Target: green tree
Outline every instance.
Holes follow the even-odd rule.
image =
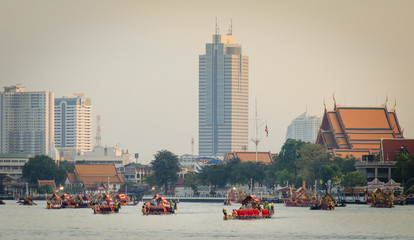
[[[245,175],[249,183],[251,182],[252,183],[252,187],[255,186],[255,183],[263,184],[265,179],[265,166],[263,163],[259,162],[246,162],[248,163],[243,163],[243,167],[244,169]]]
[[[273,162],[269,165],[265,165],[265,184],[268,188],[272,188],[274,192],[274,188],[277,183],[277,177],[276,173],[277,171],[277,167],[275,163]]]
[[[294,173],[296,178],[298,173],[297,170],[296,162],[297,160],[300,156],[300,148],[307,143],[300,140],[290,139],[288,139],[284,144],[281,149],[280,153],[278,155],[275,159],[277,168],[281,171],[285,169],[291,173]]]
[[[325,163],[329,162],[329,155],[326,151],[325,147],[321,145],[317,144],[312,144],[308,143],[301,148],[299,152],[300,156],[297,160],[295,164],[296,168],[298,169],[298,173],[303,177],[306,182],[310,183],[316,180],[319,172],[319,168]]]
[[[195,195],[198,195],[198,187],[201,183],[199,178],[199,174],[195,172],[188,172],[185,176],[185,185],[193,190]]]
[[[340,176],[342,175],[337,165],[333,163],[329,164],[326,164],[322,165],[319,169],[319,177],[322,181],[323,182],[325,187],[325,190],[326,192],[328,187],[327,184],[330,179],[333,182],[338,181]]]
[[[26,178],[29,183],[37,185],[37,180],[55,180],[57,184],[63,181],[65,175],[65,171],[57,166],[54,160],[49,157],[45,155],[37,155],[28,159],[30,160],[24,164],[23,169],[23,177]]]
[[[162,186],[162,184],[159,184],[154,173],[150,173],[152,174],[149,174],[145,177],[144,182],[148,184],[150,188],[157,186]]]
[[[54,190],[52,186],[50,185],[42,185],[44,186],[40,186],[38,189],[38,193],[43,194],[47,193],[48,194],[53,194],[54,192]]]
[[[351,172],[343,176],[341,183],[342,186],[345,187],[349,187],[352,189],[352,193],[355,186],[365,186],[366,184],[366,179],[362,172],[358,171],[353,171],[355,172]]]
[[[218,187],[224,187],[227,183],[228,176],[227,169],[225,165],[226,164],[219,164],[217,165],[213,165],[204,167],[200,172],[199,176],[202,183],[207,185],[211,185],[212,187],[211,192],[215,192],[215,188]]]
[[[275,175],[277,179],[277,183],[282,186],[285,186],[286,184],[291,185],[295,183],[295,177],[294,173],[290,173],[287,169],[283,169],[285,170],[275,172]]]
[[[164,193],[167,194],[168,190],[168,186],[177,182],[178,178],[178,172],[180,171],[179,162],[177,155],[176,155],[171,152],[167,150],[162,150],[157,152],[154,156],[155,159],[151,162],[152,168],[156,181],[160,184],[164,186]]]
[[[351,156],[344,157],[346,158],[335,157],[334,162],[340,169],[340,170],[344,175],[350,172],[356,171],[355,164],[356,160],[355,157]]]
[[[398,182],[400,182],[403,184],[405,191],[406,191],[414,186],[414,154],[400,154],[397,159],[397,161],[395,165],[395,168],[392,174],[393,179]]]
[[[235,158],[225,163],[224,166],[226,169],[226,175],[224,176],[230,184],[234,185],[239,184],[243,184],[247,182],[245,173],[245,169],[239,158]]]

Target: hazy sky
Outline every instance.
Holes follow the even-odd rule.
[[[167,149],[178,155],[191,152],[191,137],[195,138],[194,153],[198,154],[198,55],[205,53],[205,44],[212,41],[217,16],[221,33],[226,34],[232,18],[235,41],[242,45],[244,54],[249,56],[250,112],[250,133],[253,138],[254,98],[258,100],[258,116],[269,125],[269,137],[265,137],[263,127],[259,131],[261,140],[258,150],[278,152],[283,144],[287,127],[291,121],[307,109],[310,114],[322,116],[324,98],[329,109],[333,108],[333,92],[339,105],[356,106],[380,106],[389,97],[389,110],[397,103],[397,114],[406,138],[414,138],[414,13],[414,1],[290,1],[152,1],[55,1],[0,1],[0,87],[21,83],[29,90],[50,90],[59,98],[62,94],[83,93],[92,100],[95,132],[96,115],[101,115],[102,143],[109,146],[119,145],[121,148],[140,153],[140,161],[149,162],[158,150]],[[255,149],[252,142],[249,149]]]

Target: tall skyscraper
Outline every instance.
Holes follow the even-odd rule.
[[[199,56],[199,155],[204,156],[223,156],[227,152],[245,150],[248,148],[248,56],[242,55],[242,49],[241,45],[235,43],[235,39],[231,32],[226,35],[220,35],[216,29],[216,33],[213,37],[213,43],[206,43],[206,53]]]
[[[302,141],[314,143],[318,134],[319,129],[321,124],[321,118],[316,116],[309,116],[306,111],[299,116],[293,120],[291,124],[288,127],[286,135],[286,140],[290,138],[291,139],[302,140]]]
[[[53,143],[54,139],[54,93],[47,91],[25,91],[24,86],[19,85],[8,87],[4,87],[4,92],[0,93],[0,147],[1,153],[15,153],[38,154],[47,154]]]
[[[75,152],[84,152],[93,150],[92,143],[92,112],[91,99],[80,96],[76,96],[72,97],[55,98],[55,147],[61,149],[72,149],[77,151]]]

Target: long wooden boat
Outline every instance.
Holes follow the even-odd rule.
[[[58,209],[62,208],[62,201],[60,200],[60,196],[56,193],[55,192],[47,202],[46,205],[47,210],[48,209]]]
[[[384,190],[377,188],[371,194],[372,201],[371,202],[371,207],[380,208],[392,208],[394,199],[393,191],[385,190]]]
[[[102,205],[93,205],[92,208],[94,212],[94,214],[103,214],[118,213],[119,211],[119,206],[115,205],[108,205],[104,204]]]
[[[326,193],[324,197],[321,198],[318,202],[314,203],[310,206],[310,210],[334,210],[335,208],[335,201],[333,197],[328,193]]]
[[[157,194],[153,197],[153,201],[146,201],[146,202],[143,206],[141,212],[142,210],[143,215],[159,215],[170,214],[174,214],[177,209],[177,204],[170,201],[170,203],[162,196]]]
[[[300,187],[300,188],[296,190],[290,189],[290,191],[286,197],[283,197],[283,201],[286,207],[309,207],[314,204],[315,204],[316,196],[311,198],[310,194],[308,192],[304,187]]]
[[[118,213],[121,207],[121,203],[119,202],[114,202],[110,195],[106,194],[100,199],[100,200],[98,204],[94,204],[92,205],[92,209],[94,212],[94,214],[103,214]]]
[[[32,198],[28,196],[24,198],[23,201],[20,201],[20,205],[36,205],[32,199]]]
[[[238,209],[233,209],[233,211],[231,215],[228,214],[226,209],[223,208],[223,215],[224,213],[223,219],[226,220],[237,219],[242,220],[257,219],[261,219],[270,218],[274,215],[274,211],[275,213],[273,202],[270,206],[266,201],[262,208],[260,201],[253,195],[248,195],[242,202],[242,206]]]

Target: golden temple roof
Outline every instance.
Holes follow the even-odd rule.
[[[386,105],[378,107],[349,107],[339,106],[335,104],[334,110],[330,111],[326,108],[316,142],[326,146],[328,150],[334,154],[334,156],[340,155],[344,157],[347,155],[352,155],[357,158],[362,158],[362,155],[377,153],[381,147],[381,139],[388,139],[403,138],[400,126],[395,112],[388,111]]]

